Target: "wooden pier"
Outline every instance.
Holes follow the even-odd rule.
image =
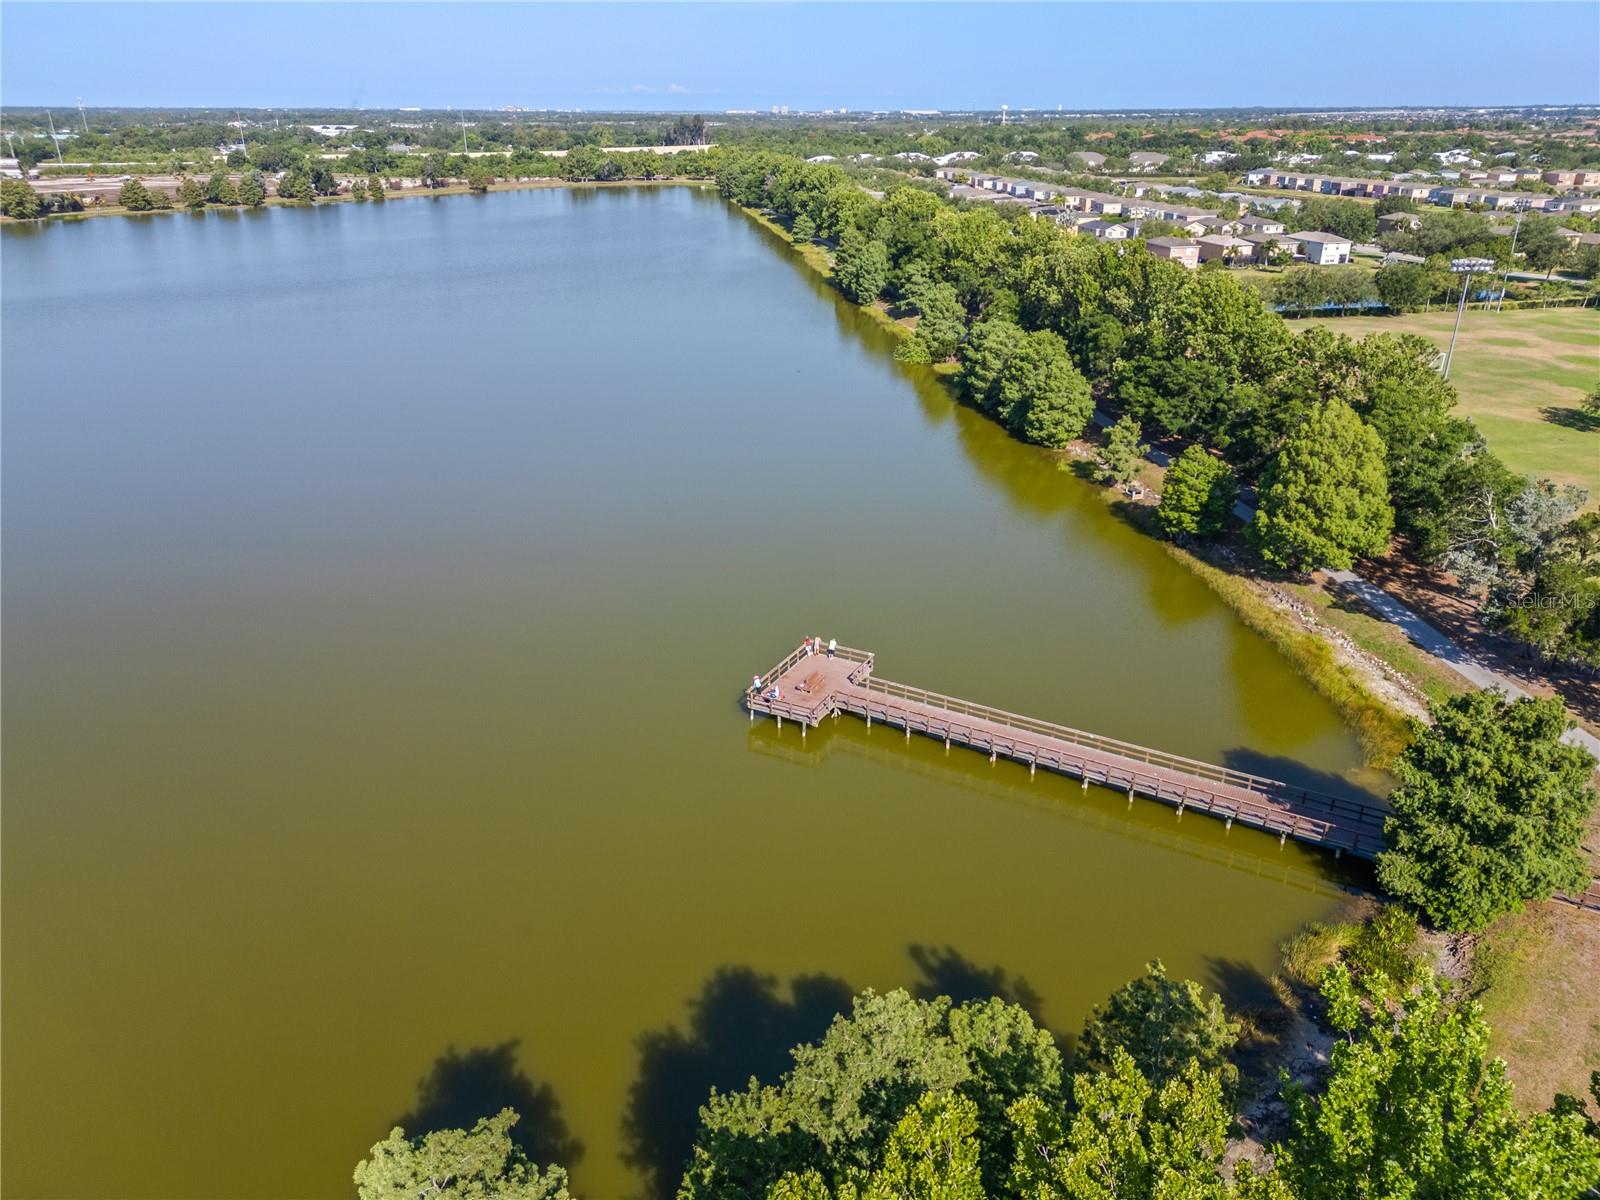
[[[1125,792],[1129,800],[1143,796],[1174,806],[1180,816],[1188,809],[1278,835],[1281,844],[1291,839],[1372,860],[1384,846],[1382,831],[1386,809],[1305,789],[1280,781],[875,678],[873,653],[840,646],[832,656],[820,650],[809,654],[802,645],[746,689],[745,702],[753,720],[757,713],[797,722],[803,732],[845,712],[904,731],[908,741],[913,732],[988,753],[991,763],[1003,757],[1028,765],[1031,776],[1040,768]],[[1580,895],[1557,894],[1554,900],[1600,913],[1599,877]]]
[[[876,678],[872,653],[839,646],[833,656],[808,652],[801,646],[750,685],[745,698],[752,720],[757,713],[798,723],[803,731],[817,726],[826,717],[847,713],[904,731],[907,738],[916,733],[989,754],[991,763],[1002,757],[1027,765],[1031,774],[1042,769],[1125,792],[1130,801],[1139,795],[1171,805],[1180,813],[1190,810],[1278,835],[1281,843],[1291,838],[1370,860],[1383,847],[1384,810],[1376,806],[1315,792],[1278,781]]]

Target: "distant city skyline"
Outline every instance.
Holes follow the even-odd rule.
[[[732,109],[1018,109],[1092,111],[1234,107],[1353,108],[1600,104],[1600,5],[1592,1],[1515,3],[823,4],[37,4],[1,3],[0,103],[13,106],[159,107],[499,108],[717,112]],[[1248,49],[1230,49],[1229,30],[1241,34]]]

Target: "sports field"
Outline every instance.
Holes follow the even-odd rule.
[[[1593,504],[1600,499],[1600,424],[1587,421],[1578,408],[1582,397],[1600,383],[1600,308],[1544,310],[1526,309],[1496,313],[1473,310],[1465,313],[1450,376],[1460,395],[1460,411],[1475,421],[1490,446],[1513,470],[1587,487]],[[1452,310],[1422,314],[1313,319],[1318,323],[1357,338],[1373,331],[1412,332],[1429,337],[1443,349],[1448,343],[1456,313]]]

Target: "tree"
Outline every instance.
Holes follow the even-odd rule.
[[[367,200],[367,188],[364,180],[359,178],[352,182],[349,193],[352,200],[358,202],[362,202]]]
[[[134,178],[125,182],[119,190],[118,203],[131,211],[147,211],[155,206],[151,194],[140,179]]]
[[[336,195],[339,190],[339,184],[331,166],[320,160],[312,164],[309,171],[309,178],[312,191],[317,195],[326,196]]]
[[[1001,318],[990,318],[974,325],[969,332],[962,350],[962,365],[959,380],[964,397],[977,408],[992,414],[998,406],[1000,378],[1007,364],[1024,337],[1023,330],[1015,322]]]
[[[1329,1075],[1319,1096],[1294,1086],[1286,1091],[1292,1128],[1276,1151],[1275,1176],[1287,1185],[1295,1200],[1449,1200],[1460,1199],[1570,1200],[1600,1182],[1600,1140],[1588,1135],[1583,1117],[1571,1112],[1520,1117],[1502,1060],[1486,1058],[1490,1032],[1475,1002],[1447,1003],[1432,977],[1413,985],[1396,1008],[1387,1003],[1379,979],[1358,987],[1342,964],[1333,966],[1323,983],[1329,1022],[1340,1036],[1333,1045]]]
[[[516,1112],[505,1108],[496,1117],[480,1119],[471,1131],[451,1128],[408,1140],[400,1128],[393,1129],[387,1139],[374,1145],[367,1158],[354,1169],[354,1180],[361,1200],[570,1200],[565,1170],[557,1165],[543,1170],[529,1162],[508,1134],[519,1118]]]
[[[1288,435],[1281,450],[1267,466],[1251,534],[1264,558],[1273,565],[1298,570],[1326,567],[1346,570],[1358,555],[1375,555],[1385,550],[1393,525],[1384,464],[1385,448],[1380,438],[1344,401],[1333,399],[1313,405],[1305,421]]]
[[[1078,1066],[1103,1071],[1113,1068],[1118,1050],[1125,1053],[1156,1090],[1180,1076],[1191,1061],[1231,1089],[1239,1074],[1228,1057],[1239,1038],[1240,1026],[1228,1018],[1219,996],[1206,997],[1200,985],[1192,981],[1169,979],[1160,960],[1148,963],[1145,973],[1121,987],[1091,1013],[1078,1044]]]
[[[206,182],[204,189],[205,201],[223,205],[236,205],[241,202],[238,193],[227,170],[223,168],[213,172]]]
[[[1390,798],[1392,813],[1384,825],[1388,847],[1378,857],[1378,876],[1385,889],[1422,910],[1435,924],[1453,931],[1477,931],[1529,901],[1547,899],[1558,890],[1582,890],[1590,879],[1590,866],[1581,844],[1597,798],[1588,781],[1596,762],[1586,750],[1559,741],[1569,722],[1560,698],[1522,698],[1510,703],[1499,692],[1484,690],[1457,696],[1432,707],[1433,725],[1422,729],[1394,768],[1398,784]]]
[[[481,194],[486,193],[494,176],[488,166],[480,160],[472,160],[466,168],[466,175],[467,185],[470,191]]]
[[[1407,196],[1384,196],[1377,200],[1374,210],[1374,218],[1398,212],[1413,213],[1417,211],[1415,201]]]
[[[24,180],[9,178],[0,182],[0,214],[15,219],[34,219],[42,214],[43,208],[38,195],[34,188]]]
[[[1592,420],[1600,420],[1600,383],[1582,399],[1580,406],[1581,412]]]
[[[316,197],[310,174],[303,166],[296,165],[287,170],[277,182],[276,194],[281,199],[299,202],[311,202]]]
[[[701,1128],[678,1195],[684,1200],[760,1200],[784,1175],[816,1172],[830,1189],[870,1173],[882,1160],[892,1132],[925,1093],[955,1093],[975,1106],[980,1169],[987,1192],[998,1192],[1015,1154],[1006,1109],[1028,1093],[1059,1103],[1062,1083],[1060,1056],[1048,1032],[1038,1028],[1023,1008],[994,998],[955,1006],[946,997],[920,1001],[899,990],[882,996],[869,991],[857,997],[850,1017],[838,1017],[820,1041],[793,1050],[794,1067],[773,1086],[754,1081],[741,1093],[714,1092],[701,1111]]]
[[[858,304],[865,304],[875,300],[887,284],[889,271],[889,259],[887,249],[882,241],[870,240],[858,230],[850,228],[840,237],[835,257],[834,278],[844,295]]]
[[[1073,363],[1063,340],[1051,331],[1037,330],[1022,335],[1000,376],[995,414],[1014,434],[1031,443],[1051,448],[1061,448],[1083,432],[1094,412],[1090,385]]]
[[[1292,232],[1317,231],[1333,233],[1355,242],[1371,242],[1377,233],[1375,209],[1357,200],[1328,198],[1324,199],[1308,198],[1294,211]]]
[[[1286,271],[1276,282],[1272,297],[1287,310],[1302,315],[1326,304],[1330,294],[1330,281],[1328,273],[1323,269],[1310,266],[1303,266]]]
[[[834,1193],[820,1171],[789,1172],[767,1191],[767,1200],[985,1200],[978,1164],[980,1149],[976,1135],[977,1111],[970,1099],[947,1092],[927,1092],[909,1109],[889,1137],[880,1166],[859,1182],[847,1179]]]
[[[424,185],[430,188],[437,188],[443,185],[445,178],[446,166],[444,154],[437,152],[431,152],[423,158],[420,169],[420,176]]]
[[[1516,253],[1521,255],[1529,268],[1533,270],[1545,270],[1548,276],[1568,253],[1570,248],[1557,220],[1528,213],[1522,219],[1520,231],[1516,235]]]
[[[1422,264],[1395,262],[1381,268],[1377,273],[1375,279],[1377,294],[1386,307],[1398,313],[1420,308],[1432,298],[1432,283],[1430,274]]]
[[[259,207],[264,204],[266,196],[265,180],[260,170],[250,170],[243,175],[239,187],[239,197],[242,204],[251,207]]]
[[[1102,480],[1126,488],[1137,478],[1144,456],[1151,447],[1140,443],[1141,432],[1140,422],[1125,414],[1109,430],[1100,455]]]
[[[928,283],[913,290],[909,298],[918,310],[919,320],[912,339],[926,351],[927,362],[943,362],[955,353],[965,331],[964,312],[955,288],[947,283]]]
[[[374,201],[383,201],[385,197],[385,190],[383,180],[376,174],[372,174],[367,177],[367,193],[369,198]]]
[[[1215,436],[1225,414],[1228,384],[1221,366],[1203,359],[1150,353],[1131,360],[1122,369],[1115,394],[1126,412],[1152,424],[1163,433],[1183,437],[1199,435]]]
[[[1326,277],[1326,292],[1328,303],[1340,305],[1341,315],[1347,315],[1350,305],[1363,306],[1378,297],[1373,279],[1358,267],[1343,267],[1329,271]]]
[[[1237,484],[1228,465],[1198,444],[1192,444],[1183,451],[1167,472],[1162,487],[1162,497],[1156,513],[1158,523],[1168,537],[1188,536],[1213,537],[1223,532],[1238,496]]]
[[[864,1188],[864,1200],[985,1200],[979,1166],[980,1146],[976,1136],[979,1110],[971,1099],[956,1093],[927,1092],[903,1116],[888,1140],[882,1164]]]
[[[198,209],[203,208],[205,204],[205,198],[202,188],[193,178],[183,177],[179,183],[177,194],[177,201],[183,208]]]
[[[1113,1200],[1124,1197],[1158,1200],[1221,1200],[1230,1194],[1219,1169],[1230,1120],[1218,1078],[1191,1061],[1161,1087],[1152,1086],[1126,1051],[1116,1047],[1104,1071],[1080,1073],[1072,1078],[1073,1105],[1069,1116],[1034,1095],[1018,1100],[1009,1111],[1016,1153],[1006,1194],[1033,1200]]]

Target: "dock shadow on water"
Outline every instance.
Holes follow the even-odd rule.
[[[552,1086],[532,1080],[518,1064],[518,1039],[512,1039],[498,1045],[460,1050],[450,1046],[435,1062],[429,1074],[419,1081],[416,1107],[390,1123],[401,1127],[410,1138],[446,1129],[469,1129],[481,1118],[493,1116],[507,1107],[521,1116],[510,1136],[531,1160],[542,1165],[557,1164],[570,1168],[583,1159],[584,1143],[571,1136]]]
[[[622,1123],[623,1160],[640,1174],[643,1200],[669,1200],[675,1193],[699,1126],[699,1110],[715,1087],[723,1092],[741,1090],[752,1077],[771,1083],[791,1066],[790,1049],[821,1037],[836,1015],[850,1012],[853,990],[843,979],[818,973],[791,979],[785,997],[776,978],[739,965],[716,970],[690,1005],[687,1030],[672,1026],[643,1033],[637,1040],[640,1064]]]

